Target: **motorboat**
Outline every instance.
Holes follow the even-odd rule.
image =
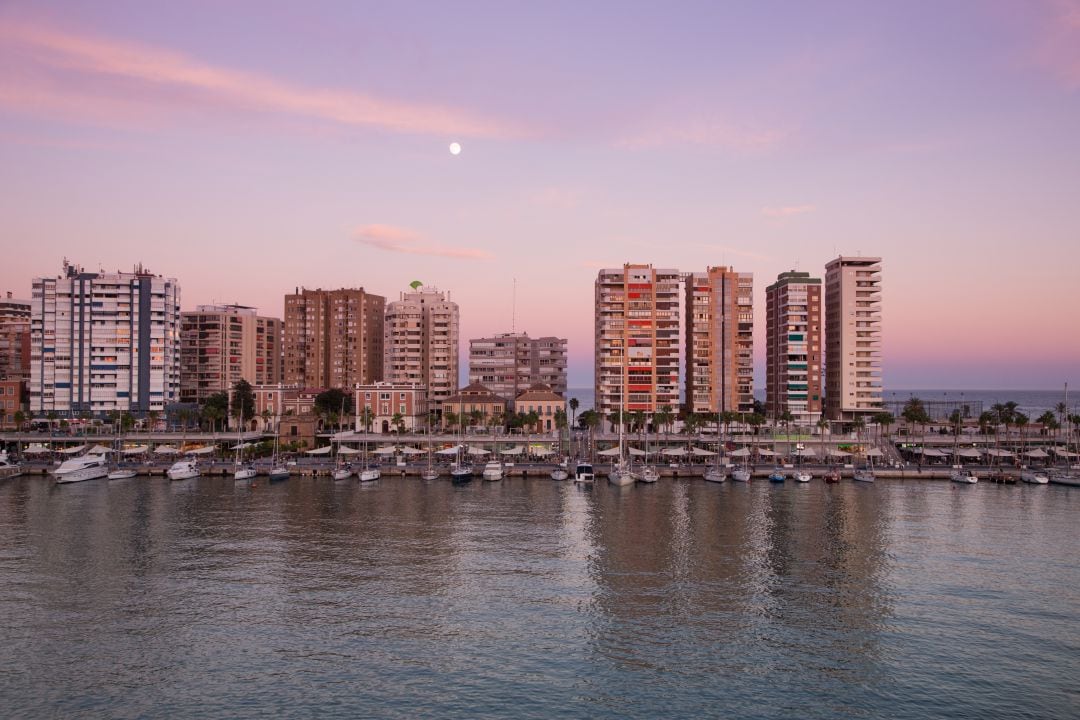
[[[1048,479],[1050,483],[1069,486],[1080,486],[1080,472],[1069,468],[1054,468],[1048,475]]]
[[[660,477],[659,470],[655,467],[647,464],[638,475],[636,479],[644,483],[654,483],[658,481]]]
[[[1046,473],[1030,470],[1024,470],[1020,475],[1022,482],[1030,484],[1047,484],[1049,481],[1049,477]]]
[[[381,471],[377,462],[371,462],[362,467],[358,472],[358,477],[361,482],[369,482],[377,480],[381,478]]]
[[[502,463],[497,460],[491,460],[486,463],[483,469],[482,474],[483,479],[487,481],[497,481],[503,479],[504,469]]]
[[[11,462],[6,451],[0,451],[0,480],[16,477],[21,474],[21,465]]]
[[[591,464],[581,462],[576,464],[575,468],[574,479],[575,483],[592,485],[594,482],[594,471]]]
[[[784,483],[786,480],[786,475],[782,468],[776,467],[770,473],[768,477],[769,482],[774,483]]]
[[[800,483],[809,483],[812,479],[812,474],[809,472],[804,470],[800,470],[795,472],[793,476],[796,481]]]
[[[107,478],[111,480],[129,479],[137,476],[138,472],[133,469],[127,469],[119,468],[113,470],[108,473]]]
[[[568,479],[569,475],[566,469],[561,467],[557,467],[553,469],[550,475],[553,480],[560,481],[564,481]]]
[[[176,462],[167,470],[166,474],[170,480],[185,480],[199,477],[200,473],[198,468],[197,463],[194,459],[184,459]]]
[[[853,480],[857,482],[871,483],[875,482],[876,478],[871,468],[859,468],[854,471]]]
[[[841,476],[839,470],[835,468],[832,468],[826,472],[823,477],[824,482],[828,484],[835,484],[840,482]]]
[[[103,455],[88,454],[64,461],[53,473],[57,483],[63,483],[78,482],[106,477],[109,472],[107,460]]]
[[[976,484],[978,480],[977,476],[972,472],[962,468],[956,468],[951,472],[950,477],[951,481],[962,484]]]
[[[704,479],[709,482],[723,483],[726,479],[726,472],[721,466],[714,466],[707,469],[704,474]]]

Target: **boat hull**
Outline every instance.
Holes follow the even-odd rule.
[[[257,475],[257,471],[253,468],[242,468],[234,472],[234,480],[247,480],[255,478]]]
[[[108,468],[104,466],[90,466],[75,470],[62,474],[56,474],[56,483],[68,483],[79,482],[107,477],[108,473]]]
[[[138,475],[137,471],[131,470],[117,470],[108,473],[108,479],[111,480],[127,479],[135,477]]]
[[[564,481],[568,479],[569,473],[565,470],[560,469],[552,470],[551,477],[552,479],[558,481]]]
[[[726,474],[724,471],[713,468],[708,470],[704,474],[704,479],[709,482],[722,483],[726,481]]]

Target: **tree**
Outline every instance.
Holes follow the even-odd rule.
[[[13,419],[19,431],[23,430],[27,419],[26,414],[21,410],[17,410],[13,415]]]
[[[658,428],[668,428],[669,432],[675,416],[673,410],[670,406],[665,405],[658,410],[654,415],[654,422]]]
[[[963,417],[961,411],[958,409],[953,411],[949,417],[949,421],[952,427],[954,437],[955,436],[959,436],[963,422]]]
[[[1048,433],[1045,431],[1055,431],[1058,429],[1059,425],[1053,411],[1048,410],[1038,417],[1036,421],[1043,426],[1044,434]]]
[[[338,388],[331,388],[316,395],[313,403],[316,413],[327,417],[330,413],[342,413],[350,415],[353,413],[353,398],[352,394]]]
[[[160,412],[153,410],[148,413],[149,429],[150,431],[154,431],[157,427],[158,422],[160,418]]]
[[[484,417],[484,413],[478,409],[472,409],[469,413],[469,422],[470,426],[475,427],[480,425]]]
[[[216,432],[216,427],[217,421],[223,419],[225,415],[224,411],[217,406],[208,404],[203,406],[201,414],[203,419],[210,422],[211,428],[211,432]]]
[[[580,402],[577,397],[573,397],[567,402],[571,412],[571,418],[570,423],[571,427],[576,424],[576,417],[577,411],[580,406]]]
[[[562,430],[568,426],[568,422],[566,412],[562,408],[556,409],[554,416],[556,429]]]
[[[1013,418],[1013,423],[1015,424],[1019,431],[1021,443],[1021,452],[1026,450],[1025,434],[1024,430],[1030,419],[1025,413],[1015,412]]]
[[[916,397],[912,397],[906,402],[900,416],[909,423],[909,434],[913,431],[914,425],[921,424],[925,425],[930,419],[926,411],[925,406],[922,400]]]
[[[459,420],[458,414],[451,410],[444,410],[443,417],[444,425],[451,430],[458,424]]]
[[[398,435],[403,433],[405,429],[405,423],[404,416],[400,412],[392,414],[391,423]]]
[[[203,419],[208,420],[215,426],[217,420],[228,416],[229,406],[229,397],[227,393],[223,392],[216,392],[207,397],[200,409],[200,414]]]
[[[746,423],[753,428],[754,435],[758,435],[762,426],[767,422],[767,418],[763,413],[753,412],[746,419]]]
[[[787,430],[790,423],[794,421],[794,415],[790,411],[785,409],[782,413],[780,413],[777,419],[782,425],[786,436]]]
[[[537,432],[539,428],[540,418],[537,412],[533,410],[528,412],[525,416],[525,424],[531,428],[533,432]]]
[[[373,410],[368,406],[364,406],[359,412],[358,417],[360,424],[364,427],[366,432],[370,433],[375,416]]]
[[[233,398],[232,402],[233,408],[232,414],[240,420],[241,424],[245,424],[255,417],[255,400],[253,388],[247,380],[241,379],[233,386],[232,393]]]
[[[874,414],[872,417],[873,422],[875,423],[884,430],[886,439],[890,438],[888,428],[895,422],[895,417],[889,412],[883,411]]]

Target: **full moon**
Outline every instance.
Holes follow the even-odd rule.
[[[452,142],[449,146],[449,152],[453,155],[458,155],[461,153],[462,149],[461,145],[457,142]]]

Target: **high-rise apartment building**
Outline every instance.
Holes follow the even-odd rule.
[[[826,264],[825,291],[825,374],[825,412],[830,420],[846,420],[880,411],[883,393],[881,353],[882,314],[881,257],[849,257],[841,256]]]
[[[30,371],[30,334],[31,306],[29,301],[14,299],[9,291],[4,298],[0,298],[0,380],[29,381]]]
[[[770,418],[778,419],[786,412],[790,413],[798,424],[811,427],[820,417],[822,408],[821,373],[823,353],[822,334],[821,278],[811,278],[808,272],[789,271],[778,274],[777,281],[766,288],[766,407]]]
[[[625,264],[622,268],[600,270],[595,283],[595,409],[602,414],[623,410],[628,412],[639,411],[650,413],[666,407],[677,408],[679,403],[679,271],[671,269],[655,269],[650,265]]]
[[[748,413],[753,411],[753,275],[722,266],[709,268],[704,272],[689,273],[685,280],[686,321],[685,347],[687,361],[685,406],[690,412],[699,413],[733,412]]]
[[[253,385],[277,384],[282,382],[282,320],[275,318],[257,316],[255,308],[236,305],[201,305],[194,311],[186,311],[181,313],[181,377],[180,396],[182,402],[202,403],[211,395],[218,392],[227,392],[242,379]]]
[[[164,410],[166,405],[178,401],[180,382],[180,290],[176,280],[154,275],[138,266],[133,273],[86,272],[65,262],[63,276],[34,279],[32,292],[30,410],[36,417],[52,412],[59,414],[90,412],[99,415],[115,411],[137,414]]]
[[[567,389],[567,340],[554,337],[530,338],[527,333],[504,333],[490,337],[470,340],[469,367],[469,383],[481,383],[496,394],[511,400],[535,384],[544,384],[552,391],[564,396]]]
[[[440,411],[443,403],[458,391],[459,357],[458,353],[459,333],[459,306],[450,300],[449,295],[436,289],[417,285],[413,290],[401,293],[399,300],[388,303],[386,310],[384,380],[397,384],[421,384],[426,386],[428,393],[428,407]]]
[[[284,380],[286,384],[313,387],[350,389],[356,384],[368,384],[383,379],[383,327],[386,298],[367,292],[363,289],[313,290],[298,288],[295,293],[285,296],[284,335]]]

